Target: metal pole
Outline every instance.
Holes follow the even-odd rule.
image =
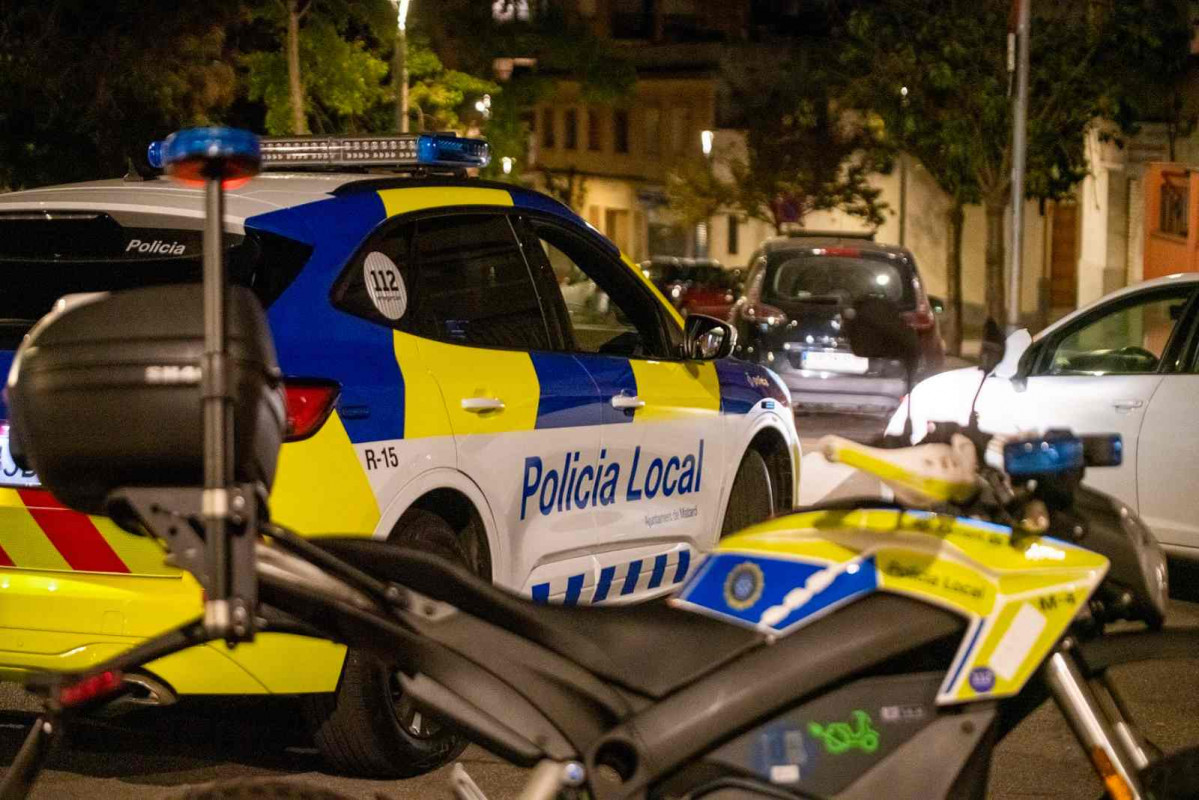
[[[1026,130],[1030,63],[1029,47],[1030,11],[1031,0],[1015,0],[1018,4],[1016,32],[1017,61],[1016,70],[1016,89],[1013,100],[1012,165],[1011,195],[1012,209],[1011,267],[1008,290],[1008,327],[1011,332],[1021,327],[1021,279],[1023,247],[1025,176],[1027,149],[1027,134]]]
[[[907,160],[906,153],[899,153],[900,170],[899,205],[899,243],[902,247],[906,245],[907,189]]]
[[[209,563],[214,566],[211,591],[205,606],[205,628],[213,637],[223,637],[231,627],[230,599],[231,583],[229,572],[227,532],[229,508],[228,487],[232,482],[231,445],[233,421],[227,395],[226,353],[225,268],[223,257],[223,213],[224,199],[219,170],[213,170],[206,181],[205,207],[206,221],[203,237],[204,353],[203,367],[204,475],[205,480],[202,506]]]

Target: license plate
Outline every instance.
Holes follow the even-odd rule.
[[[865,374],[869,368],[869,360],[849,353],[837,352],[803,351],[801,359],[801,364],[803,369],[858,374]]]
[[[23,470],[16,466],[12,459],[9,449],[9,426],[0,422],[0,485],[26,487],[37,487],[41,485],[39,480],[33,472]]]

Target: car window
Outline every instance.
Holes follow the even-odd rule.
[[[336,283],[331,296],[334,305],[352,314],[430,339],[465,345],[508,349],[551,350],[550,339],[537,290],[508,218],[501,214],[456,214],[430,217],[388,227],[370,239]]]
[[[531,256],[540,256],[561,297],[569,325],[567,338],[575,352],[612,354],[636,357],[667,357],[668,345],[656,301],[624,265],[583,241],[576,235],[554,224],[532,220],[530,233],[537,240]]]
[[[550,349],[550,339],[535,286],[507,216],[495,214],[468,214],[423,219],[418,222],[413,256],[417,267],[416,304],[412,324],[414,333],[448,342],[480,346],[537,350]]]
[[[67,294],[119,290],[158,285],[200,282],[202,278],[201,231],[157,226],[133,218],[122,223],[107,214],[95,212],[64,212],[60,213],[10,213],[0,215],[0,311],[0,349],[13,349],[32,323],[50,311],[56,299]],[[248,230],[245,236],[226,233],[226,265],[231,282],[251,288],[265,307],[269,307],[296,278],[312,254],[309,246],[269,232]]]
[[[1189,291],[1153,294],[1124,303],[1110,311],[1088,320],[1053,341],[1041,362],[1041,372],[1048,375],[1153,373],[1159,370],[1168,344],[1189,299]]]
[[[775,299],[823,301],[834,300],[844,303],[850,303],[865,297],[881,297],[903,305],[911,305],[913,298],[912,282],[905,278],[904,270],[897,264],[880,259],[821,255],[812,254],[786,257],[779,260],[770,281],[770,296]]]

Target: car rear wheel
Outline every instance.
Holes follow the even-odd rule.
[[[466,747],[467,741],[450,728],[425,714],[406,697],[400,687],[395,668],[351,647],[347,652],[338,688],[334,694],[313,695],[304,699],[305,714],[317,746],[336,771],[358,776],[385,779],[409,777],[429,772],[453,760]],[[415,509],[408,511],[389,540],[396,545],[416,548],[464,565],[471,563],[462,544],[451,526],[441,517],[430,511]]]
[[[752,448],[746,451],[735,475],[721,530],[721,538],[770,517],[774,511],[772,480],[769,467],[765,459],[759,451]]]

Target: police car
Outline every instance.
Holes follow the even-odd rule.
[[[668,593],[721,535],[794,503],[801,457],[787,389],[768,369],[727,358],[734,334],[723,322],[694,316],[686,324],[626,256],[566,207],[535,191],[466,178],[466,168],[486,164],[488,146],[479,140],[425,135],[263,141],[264,174],[227,193],[225,228],[230,278],[253,289],[266,308],[285,377],[290,430],[270,503],[276,520],[309,535],[351,534],[419,547],[456,559],[500,585],[545,603],[626,603]],[[163,564],[162,553],[150,542],[121,533],[110,521],[68,511],[11,462],[0,404],[0,678],[33,668],[80,669],[198,612],[201,596],[191,577]],[[203,193],[148,175],[0,195],[0,376],[6,373],[22,334],[62,295],[199,279]],[[163,659],[135,679],[145,702],[167,702],[183,694],[302,694],[321,750],[339,769],[380,776],[412,775],[454,756],[459,741],[408,705],[388,669],[331,643],[267,634],[248,647],[205,646]]]

